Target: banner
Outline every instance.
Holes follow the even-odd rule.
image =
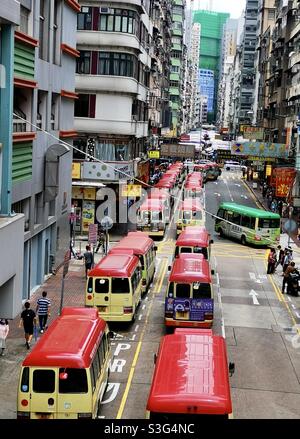
[[[89,230],[89,224],[94,224],[95,208],[95,202],[91,201],[85,201],[84,199],[83,203],[82,214],[82,231],[84,232],[88,232]]]
[[[72,179],[80,179],[81,177],[81,163],[79,162],[72,162]]]
[[[151,150],[153,151],[148,151],[148,158],[153,159],[159,159],[160,157],[160,151],[156,150]]]
[[[231,149],[232,154],[239,156],[252,156],[269,157],[284,158],[288,158],[289,149],[287,148],[285,144],[274,143],[254,142],[236,142],[232,144]]]
[[[276,187],[275,196],[278,197],[287,197],[289,194],[293,186],[294,181],[296,174],[296,172],[294,168],[277,168],[275,173],[276,177]]]
[[[141,197],[141,185],[127,184],[129,185],[123,185],[122,188],[122,194],[121,192],[122,197]]]

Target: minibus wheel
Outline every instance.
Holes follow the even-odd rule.
[[[246,243],[246,238],[243,234],[241,238],[241,243],[242,245],[246,245],[247,241]]]

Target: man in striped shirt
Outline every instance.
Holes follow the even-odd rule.
[[[49,299],[47,299],[47,291],[43,291],[42,293],[42,297],[38,299],[37,304],[36,311],[39,319],[40,331],[42,334],[46,328],[47,319],[50,314],[50,308],[51,304]]]

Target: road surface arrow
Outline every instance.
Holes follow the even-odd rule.
[[[252,296],[253,304],[256,305],[260,305],[257,299],[258,294],[253,290],[250,290],[252,291],[248,294],[251,296]]]

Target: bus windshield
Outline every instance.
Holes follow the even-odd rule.
[[[259,228],[279,228],[280,226],[280,219],[267,219],[259,218],[258,225]]]
[[[176,297],[179,298],[189,298],[190,296],[190,284],[177,284],[176,287]]]
[[[127,293],[131,292],[130,291],[129,284],[129,279],[127,278],[112,278],[112,285],[111,290],[112,294]]]

